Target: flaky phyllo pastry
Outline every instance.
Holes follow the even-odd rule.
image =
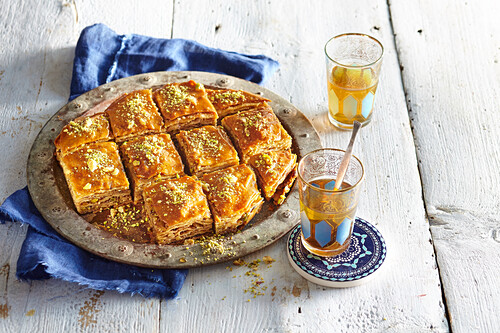
[[[160,132],[163,125],[163,121],[155,104],[152,99],[152,94],[150,89],[131,92],[119,98],[110,105],[105,111],[109,118],[113,134],[116,142],[122,142],[128,139],[142,135]]]
[[[218,117],[217,113],[207,97],[205,89],[203,85],[192,81],[181,83],[169,83],[154,92],[154,98],[161,112],[165,121],[165,131],[169,133],[176,133],[182,130],[187,130],[206,125],[215,125]]]
[[[123,143],[120,149],[128,176],[131,182],[133,192],[134,204],[142,200],[142,191],[145,186],[159,180],[173,178],[184,175],[184,167],[180,157],[169,135],[167,134],[153,134],[132,139]]]
[[[209,99],[214,106],[220,119],[228,115],[234,114],[238,112],[255,108],[267,102],[271,101],[255,94],[240,90],[224,89],[217,90],[207,89],[207,94]]]
[[[211,233],[224,234],[242,229],[259,212],[265,199],[279,205],[283,203],[295,180],[297,156],[291,152],[292,139],[274,113],[266,98],[242,90],[222,89],[207,89],[200,83],[188,81],[128,92],[115,99],[103,113],[85,115],[71,121],[65,125],[55,140],[55,154],[62,168],[76,210],[97,227],[119,237],[140,243],[177,244],[187,239]]]
[[[257,186],[255,175],[249,167],[243,164],[204,175],[201,179],[203,183],[203,189],[207,196],[215,222],[215,233],[222,234],[229,232],[233,232],[247,224],[260,209],[263,203],[263,199]]]
[[[119,155],[117,144],[113,142],[104,142],[100,143],[87,144],[72,152],[65,154],[57,155],[62,168],[74,203],[78,212],[82,214],[120,205],[130,203],[131,199],[130,194],[129,183],[124,171]]]
[[[276,204],[280,204],[285,200],[285,196],[290,190],[293,183],[296,178],[297,156],[289,150],[285,150],[281,151],[272,151],[258,154],[251,157],[249,163],[256,172],[259,185],[263,192],[266,199],[267,200],[273,199]]]
[[[103,112],[92,116],[80,117],[70,122],[65,126],[57,137],[54,142],[58,153],[65,153],[73,150],[86,143],[110,141],[113,137],[107,116]]]
[[[279,150],[285,150],[290,148],[292,143],[291,138],[281,124],[269,105],[265,105],[257,109],[240,112],[234,115],[228,116],[222,120],[222,124],[232,139],[239,153],[243,163],[247,163],[251,156],[268,151]]]
[[[145,188],[143,194],[146,211],[148,215],[150,225],[156,238],[157,244],[168,244],[181,241],[185,239],[211,232],[213,222],[208,205],[207,200],[203,192],[202,183],[189,176],[185,176],[179,179],[167,180],[150,185]]]
[[[181,131],[176,137],[179,144],[180,150],[186,161],[189,168],[190,173],[199,177],[203,174],[211,172],[239,164],[239,159],[236,151],[228,136],[221,127],[209,126],[193,129],[189,131]]]

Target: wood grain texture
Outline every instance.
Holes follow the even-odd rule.
[[[228,3],[223,1],[195,2],[175,1],[173,37],[196,39],[209,46],[254,54],[262,53],[277,59],[282,67],[266,86],[288,99],[311,119],[322,137],[325,147],[344,147],[349,139],[349,133],[336,130],[328,123],[323,46],[330,36],[347,31],[358,31],[371,33],[381,39],[386,48],[383,72],[376,103],[375,118],[369,126],[362,129],[354,151],[365,163],[367,175],[363,199],[358,215],[376,224],[382,231],[388,243],[389,256],[382,276],[367,285],[351,289],[339,290],[323,288],[307,282],[292,270],[286,257],[284,240],[247,258],[247,262],[270,254],[277,262],[262,271],[268,288],[265,295],[254,299],[244,292],[251,282],[240,267],[231,272],[222,265],[192,270],[178,300],[162,303],[161,329],[167,331],[196,331],[203,327],[209,332],[345,332],[352,331],[427,332],[431,331],[446,332],[448,328],[441,296],[440,284],[423,203],[415,152],[386,3],[382,1],[336,2],[322,1],[313,3],[287,2],[285,11],[282,1]],[[186,320],[176,321],[170,318],[182,318]],[[185,24],[191,20],[198,24]]]
[[[105,23],[119,33],[139,33],[168,38],[171,34],[172,2],[151,1],[146,5],[139,1],[106,1],[50,1],[42,2],[32,1],[3,1],[0,16],[0,43],[5,46],[0,49],[0,139],[1,153],[4,157],[0,171],[0,203],[12,192],[26,185],[25,165],[32,142],[43,125],[55,112],[68,101],[74,49],[81,30],[86,26],[99,22]],[[122,295],[116,292],[102,292],[90,290],[82,286],[57,280],[39,281],[28,283],[16,281],[15,267],[26,229],[15,222],[0,225],[0,332],[77,332],[88,331],[111,332],[157,332],[160,313],[160,300],[148,300],[138,296]]]
[[[392,1],[390,5],[405,88],[417,151],[424,195],[453,332],[496,332],[500,326],[500,268],[498,264],[500,256],[500,171],[500,119],[498,115],[500,95],[498,88],[500,80],[500,27],[498,23],[499,3],[495,1],[446,1],[440,2],[421,0],[409,2]]]

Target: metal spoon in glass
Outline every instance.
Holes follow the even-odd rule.
[[[361,123],[357,121],[354,121],[353,128],[351,136],[350,141],[344,155],[342,160],[337,174],[335,183],[333,191],[337,191],[339,189],[343,181],[343,179],[347,170],[352,154],[353,145],[357,134],[359,130],[361,127]]]

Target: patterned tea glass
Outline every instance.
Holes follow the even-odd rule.
[[[302,236],[302,243],[307,250],[317,255],[328,257],[339,255],[348,248],[354,223],[361,187],[364,177],[364,169],[360,160],[353,155],[345,175],[342,185],[339,190],[333,190],[338,170],[344,154],[344,150],[334,149],[320,149],[306,154],[298,163],[298,180],[300,200],[300,209]]]
[[[383,45],[373,37],[364,34],[348,33],[331,38],[325,45],[329,114],[329,120],[335,126],[342,129],[351,129],[355,120],[359,121],[364,126],[370,122],[372,116],[375,94],[377,89],[383,54]]]

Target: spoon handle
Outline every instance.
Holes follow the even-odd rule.
[[[351,136],[350,141],[346,150],[343,158],[339,167],[339,171],[338,171],[334,187],[333,191],[337,191],[340,187],[341,185],[351,158],[352,152],[353,147],[356,136],[361,126],[361,122],[355,121],[353,125],[353,128]]]

